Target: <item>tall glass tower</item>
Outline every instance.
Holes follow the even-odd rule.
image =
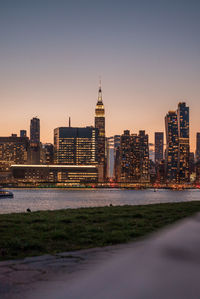
[[[30,126],[30,143],[36,145],[38,145],[40,142],[40,119],[36,117],[35,117],[31,119]]]
[[[178,151],[179,147],[178,128],[178,124],[177,115],[176,111],[169,111],[165,118],[166,138],[166,158],[165,156],[166,181],[169,182],[177,183],[179,179],[178,176]]]
[[[196,156],[195,159],[196,157],[196,161],[197,163],[200,159],[200,132],[197,132],[196,135]]]
[[[102,99],[102,92],[101,85],[100,83],[98,94],[98,100],[96,105],[95,114],[95,128],[99,129],[98,130],[97,145],[97,154],[99,177],[99,181],[102,182],[105,180],[106,172],[106,168],[105,141],[105,112],[104,105]]]
[[[188,182],[190,181],[189,164],[190,147],[189,146],[189,107],[187,107],[185,102],[183,102],[178,104],[177,116],[178,118],[178,125],[179,145],[178,164],[179,180],[181,183]]]
[[[186,183],[190,181],[190,173],[189,164],[190,158],[189,135],[189,107],[186,106],[186,103],[183,102],[178,104],[178,108],[177,111],[171,111],[167,114],[165,119],[166,127],[166,165],[167,181],[169,182]]]
[[[35,117],[31,119],[30,126],[30,147],[29,160],[30,164],[40,164],[40,119],[36,117]]]

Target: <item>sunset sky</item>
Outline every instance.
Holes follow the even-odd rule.
[[[19,133],[19,129],[25,129],[29,132],[30,119],[35,116],[39,116],[41,123],[41,142],[53,142],[53,128],[67,125],[69,116],[71,116],[72,126],[94,125],[94,113],[97,97],[99,76],[102,80],[103,99],[106,111],[106,135],[121,134],[126,128],[134,133],[143,128],[150,136],[150,142],[153,142],[154,131],[164,131],[164,118],[168,110],[176,110],[179,101],[185,101],[190,107],[191,150],[195,150],[195,136],[200,127],[200,1],[188,0],[137,0],[112,1],[80,0],[53,0],[0,0],[0,99],[1,103],[0,136],[7,136],[13,133]]]

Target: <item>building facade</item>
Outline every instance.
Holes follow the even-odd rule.
[[[195,157],[197,163],[200,159],[200,132],[197,132],[196,135],[196,150]]]
[[[144,183],[149,182],[150,178],[150,172],[149,153],[148,136],[143,130],[139,131],[139,134],[130,134],[130,130],[125,130],[123,135],[121,135],[120,140],[120,146],[116,149],[115,162],[115,177],[118,182],[124,182],[129,183],[133,182],[140,183]]]
[[[27,131],[25,130],[20,130],[20,137],[27,137]]]
[[[23,164],[27,163],[28,159],[29,141],[27,137],[23,137],[12,136],[8,137],[0,137],[0,160],[2,164],[4,162],[9,165],[14,164]]]
[[[50,143],[46,143],[41,145],[41,156],[40,154],[41,160],[41,164],[45,164],[50,165],[54,164],[54,148],[53,144]]]
[[[113,179],[113,175],[114,161],[114,138],[112,135],[111,137],[107,137],[106,140],[106,159],[107,163],[106,163],[107,165],[106,178],[111,179]]]
[[[155,151],[154,149],[155,153],[155,163],[158,164],[163,160],[163,150],[164,140],[164,136],[163,132],[155,132]]]
[[[55,129],[54,130],[54,158],[55,164],[66,165],[97,165],[97,130],[93,127],[77,128],[79,127],[60,127]]]
[[[40,164],[40,127],[40,119],[36,117],[34,117],[30,122],[30,152],[29,163],[32,164]]]
[[[114,135],[114,178],[116,182],[119,181],[120,181],[120,144],[121,136],[119,135]]]
[[[149,181],[150,178],[149,171],[150,166],[149,161],[149,148],[148,135],[147,133],[146,135],[144,130],[140,130],[138,135],[139,139],[139,143],[140,161],[140,180],[145,182]]]
[[[186,183],[190,182],[190,168],[189,164],[190,160],[189,132],[189,109],[184,102],[178,104],[178,108],[177,111],[171,111],[167,114],[165,118],[166,134],[166,181],[173,183]]]
[[[178,118],[178,133],[179,141],[178,160],[178,164],[179,182],[182,183],[186,182],[185,183],[190,181],[190,173],[189,166],[190,156],[189,135],[189,107],[186,106],[186,103],[183,102],[178,104],[177,116]]]
[[[0,137],[0,181],[2,182],[6,182],[11,180],[11,172],[10,168],[12,164],[25,164],[28,162],[29,148],[29,139],[26,137],[19,137],[15,136],[5,137]]]
[[[171,182],[176,183],[179,181],[178,172],[178,153],[179,147],[178,126],[178,122],[177,115],[176,111],[169,111],[165,118],[166,138],[166,151],[165,164],[166,178],[166,182]]]
[[[12,165],[11,167],[14,180],[18,183],[49,183],[72,184],[77,183],[75,184],[86,183],[98,183],[98,171],[97,166],[93,165]]]

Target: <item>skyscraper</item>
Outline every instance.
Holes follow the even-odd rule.
[[[140,130],[138,135],[139,139],[139,143],[140,161],[140,178],[141,182],[145,182],[149,181],[150,177],[149,170],[150,170],[149,153],[149,146],[148,139],[148,135],[147,133],[146,135],[144,130]]]
[[[97,165],[96,143],[97,135],[97,130],[93,127],[77,128],[79,127],[60,127],[55,129],[54,130],[54,138],[55,164],[66,165]]]
[[[186,103],[183,102],[178,104],[177,116],[178,118],[178,133],[179,141],[178,160],[178,164],[179,182],[181,183],[188,182],[190,181],[189,162],[190,151],[189,142],[189,107],[186,106]]]
[[[158,164],[163,160],[163,142],[164,136],[163,132],[155,132],[155,163]]]
[[[130,183],[128,182],[149,182],[150,177],[149,174],[149,153],[148,136],[143,130],[139,131],[139,134],[130,134],[130,130],[125,130],[120,139],[120,145],[116,152],[115,161],[115,177],[118,181]]]
[[[25,130],[20,130],[20,137],[26,137],[27,135],[27,131]]]
[[[190,181],[189,160],[190,151],[189,144],[189,107],[186,106],[186,103],[183,102],[178,104],[177,112],[171,111],[167,114],[165,119],[166,127],[166,139],[167,143],[166,152],[166,167],[167,181],[170,182],[185,183]]]
[[[120,156],[119,160],[120,166],[120,171],[119,180],[122,182],[129,182],[133,181],[133,172],[131,168],[132,168],[132,155],[131,150],[132,152],[131,137],[130,132],[129,130],[125,130],[123,134],[121,135],[120,146]]]
[[[200,159],[200,132],[197,132],[196,135],[196,156],[195,159],[196,157],[196,161],[197,163]]]
[[[169,111],[165,118],[166,138],[166,155],[165,160],[166,178],[167,182],[174,182],[174,183],[178,182],[178,151],[179,147],[178,128],[178,123],[176,111]]]
[[[35,118],[31,119],[30,126],[30,156],[29,161],[30,159],[30,164],[40,164],[40,121],[37,117],[33,117]]]
[[[107,137],[106,140],[106,154],[107,160],[106,158],[107,162],[106,164],[107,168],[106,177],[111,179],[112,178],[113,178],[114,159],[114,138],[112,135],[111,137]]]
[[[99,181],[103,181],[105,180],[106,172],[106,164],[105,137],[105,112],[104,105],[102,99],[102,94],[101,85],[100,85],[98,93],[98,100],[96,105],[95,114],[95,128],[98,129],[97,146],[97,155],[98,165],[99,177]]]
[[[119,135],[114,135],[114,177],[115,181],[120,181],[120,144],[121,136]]]
[[[33,145],[38,145],[40,142],[40,121],[37,117],[33,117],[35,118],[31,119],[30,126],[30,144]]]

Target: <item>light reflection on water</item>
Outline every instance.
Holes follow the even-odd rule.
[[[155,193],[153,189],[139,190],[104,189],[84,189],[80,190],[64,189],[9,189],[14,193],[14,198],[0,198],[0,214],[16,212],[25,212],[28,207],[33,211],[40,210],[53,210],[70,208],[89,207],[106,206],[111,204],[114,205],[140,205],[158,203],[200,200],[200,190],[196,189],[190,189],[182,191],[162,190],[164,189],[157,190]]]

